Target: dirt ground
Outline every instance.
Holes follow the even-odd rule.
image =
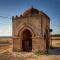
[[[33,54],[35,53],[26,53],[22,52],[24,53],[14,52],[6,52],[1,54],[0,55],[0,60],[60,60],[60,55],[38,55],[40,56]]]
[[[45,54],[43,55],[39,54],[39,55],[32,52],[14,52],[12,51],[12,47],[10,46],[3,46],[5,47],[0,47],[0,60],[60,60],[60,54],[56,54],[57,53],[59,53],[60,51],[60,49],[55,49],[51,50],[50,48],[49,53],[50,54]],[[57,51],[57,52],[56,53],[56,51]],[[58,51],[59,51],[59,52],[58,52]],[[55,53],[55,54],[54,54],[54,53]]]

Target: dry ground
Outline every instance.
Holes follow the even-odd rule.
[[[11,48],[12,50],[12,47],[10,46],[3,46],[5,47],[0,47],[0,60],[60,60],[60,55],[38,55],[32,52],[12,52]]]
[[[24,53],[12,52],[6,52],[1,54],[0,55],[0,60],[60,60],[60,55],[38,55],[40,56],[33,54],[35,53]]]

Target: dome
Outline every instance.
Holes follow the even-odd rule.
[[[33,14],[39,14],[39,10],[36,9],[32,7],[33,8],[31,8],[27,10],[23,13],[23,16],[31,16]]]
[[[32,7],[31,8],[25,11],[22,16],[25,17],[27,17],[38,14],[40,15],[40,14],[45,16],[49,19],[48,15],[41,11],[39,11],[39,10]]]

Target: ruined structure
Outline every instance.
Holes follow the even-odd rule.
[[[32,7],[32,8],[29,9],[25,11],[22,15],[18,16],[16,14],[16,17],[12,16],[13,32],[13,50],[16,51],[34,51],[32,52],[36,51],[40,51],[45,52],[48,48],[49,50],[49,46],[50,32],[49,33],[50,25],[50,20],[48,16],[44,13],[41,11],[39,11],[39,10]]]

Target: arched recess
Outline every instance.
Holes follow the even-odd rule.
[[[27,29],[25,29],[22,33],[21,38],[22,36],[21,40],[22,38],[22,51],[32,51],[32,36],[31,32]]]
[[[35,37],[35,33],[34,30],[31,27],[28,26],[23,26],[22,28],[20,28],[17,35],[18,38],[19,38],[19,41],[20,41],[20,46],[21,46],[22,51],[32,51],[32,44],[33,43],[32,41],[34,36]],[[25,37],[25,35],[26,35],[26,38],[28,36],[27,40],[26,41],[24,37]],[[28,31],[29,35],[26,35]],[[24,48],[28,46],[29,48]],[[23,36],[24,35],[24,37]],[[25,44],[23,45],[23,44]],[[26,34],[25,34],[26,33]],[[24,34],[25,34],[25,35]],[[23,38],[24,38],[24,39]]]

